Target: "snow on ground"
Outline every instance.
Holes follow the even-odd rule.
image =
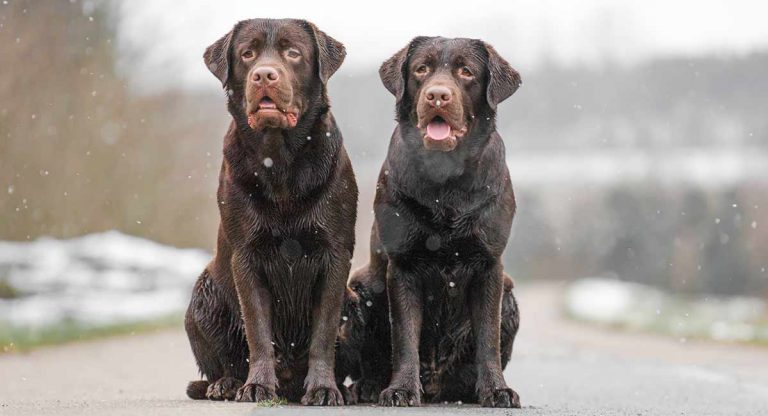
[[[0,325],[29,328],[49,327],[64,322],[93,326],[150,320],[183,311],[188,302],[192,285],[211,257],[209,253],[195,249],[179,249],[115,231],[110,231],[66,240],[43,238],[30,242],[0,242],[0,278],[21,295],[12,299],[0,299]]]
[[[19,295],[10,299],[0,298],[0,327],[43,328],[67,322],[89,327],[145,321],[183,312],[188,302],[192,285],[211,257],[209,253],[195,249],[179,249],[115,231],[111,231],[65,240],[42,238],[32,242],[0,242],[0,283],[11,287]],[[768,306],[762,299],[745,297],[731,298],[683,298],[674,296],[650,286],[605,278],[586,278],[577,280],[568,287],[565,296],[565,310],[568,315],[578,320],[633,329],[660,331],[678,336],[683,340],[687,337],[702,337],[733,341],[768,341]]]
[[[622,327],[630,329],[658,331],[679,336],[681,341],[685,341],[687,337],[709,338],[726,341],[768,342],[768,306],[762,299],[747,297],[719,298],[713,297],[685,298],[672,295],[650,286],[605,278],[584,278],[575,281],[568,287],[565,297],[565,310],[568,315],[576,319],[599,324]]]

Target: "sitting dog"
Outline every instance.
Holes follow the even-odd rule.
[[[226,90],[232,121],[224,139],[223,158],[219,181],[218,202],[221,220],[215,257],[196,282],[184,324],[200,371],[206,380],[190,382],[186,393],[195,399],[258,401],[282,397],[309,405],[341,405],[345,401],[334,379],[336,335],[354,243],[357,191],[354,174],[326,96],[326,83],[346,57],[343,45],[304,20],[255,19],[242,21],[205,51],[204,61]]]
[[[503,271],[501,257],[509,236],[516,205],[505,159],[504,145],[495,127],[496,106],[515,92],[521,83],[519,74],[489,45],[479,40],[418,37],[383,64],[379,73],[386,88],[396,97],[396,127],[379,177],[374,205],[375,219],[372,232],[370,262],[350,277],[346,317],[341,326],[340,369],[353,379],[352,392],[361,402],[376,401],[385,406],[418,406],[421,402],[466,401],[493,407],[520,407],[519,396],[506,385],[502,371],[510,357],[520,315],[512,292],[513,282]]]

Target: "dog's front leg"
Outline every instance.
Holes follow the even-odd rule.
[[[480,405],[487,407],[520,407],[518,394],[508,387],[504,379],[500,358],[500,326],[501,298],[503,287],[503,276],[501,264],[495,264],[486,276],[478,276],[470,290],[470,304],[472,327],[475,338],[475,363],[477,367],[477,381],[476,388]]]
[[[313,308],[312,335],[309,354],[308,373],[304,384],[306,392],[301,401],[303,405],[330,406],[344,405],[343,397],[336,385],[334,372],[335,364],[335,346],[344,295],[346,280],[349,274],[351,254],[346,250],[342,250],[343,254],[338,253],[332,256],[332,260],[327,274],[319,279],[319,295],[315,298]]]
[[[415,280],[414,276],[406,272],[390,261],[387,276],[387,289],[389,300],[392,344],[393,372],[389,387],[382,391],[379,398],[380,406],[421,406],[421,385],[419,375],[420,364],[418,351],[422,321],[422,298],[420,285]]]
[[[249,369],[247,379],[236,395],[236,401],[248,401],[253,402],[265,400],[276,399],[277,378],[275,372],[275,364],[274,349],[272,343],[272,329],[271,296],[261,280],[256,274],[256,268],[252,254],[241,252],[235,252],[232,258],[232,270],[239,301],[249,352]]]

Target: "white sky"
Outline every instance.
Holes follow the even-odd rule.
[[[519,70],[525,71],[549,61],[572,65],[578,64],[597,65],[609,61],[631,64],[659,55],[741,54],[768,47],[767,0],[603,0],[581,1],[527,0],[474,0],[458,2],[446,1],[440,2],[405,0],[367,1],[293,0],[209,1],[133,0],[121,3],[122,16],[121,38],[124,45],[140,48],[144,56],[129,64],[139,68],[139,85],[152,90],[165,82],[180,88],[219,87],[203,65],[201,56],[205,47],[227,32],[237,20],[255,17],[289,17],[306,18],[346,45],[348,54],[341,71],[371,70],[416,35],[437,35],[481,38],[492,44]]]

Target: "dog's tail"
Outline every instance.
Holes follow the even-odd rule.
[[[186,391],[188,397],[195,400],[202,400],[207,398],[206,395],[208,387],[210,383],[206,380],[197,380],[189,382]]]

